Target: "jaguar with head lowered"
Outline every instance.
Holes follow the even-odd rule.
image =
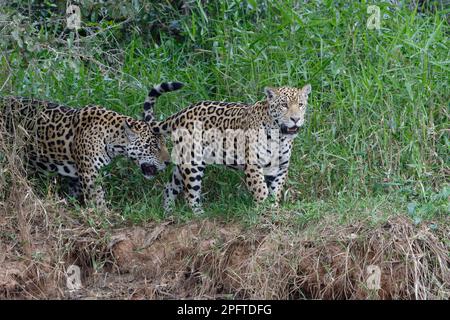
[[[206,165],[213,163],[224,164],[231,167],[244,170],[246,185],[257,202],[262,202],[270,195],[274,195],[276,203],[280,201],[289,166],[293,142],[304,122],[308,99],[312,87],[308,84],[301,88],[286,87],[274,88],[265,88],[266,99],[252,104],[205,101],[194,104],[172,115],[160,122],[155,121],[151,101],[155,93],[152,89],[144,105],[144,120],[150,123],[155,133],[167,135],[171,133],[174,146],[172,161],[176,164],[170,181],[166,186],[164,196],[164,209],[170,211],[178,194],[184,192],[189,204],[195,213],[203,212],[201,201],[201,185]]]
[[[0,112],[0,121],[6,127],[6,131],[12,139],[18,135],[23,137],[25,155],[30,165],[39,171],[47,171],[56,172],[60,175],[66,177],[69,182],[69,194],[75,197],[84,196],[85,201],[92,201],[99,207],[105,207],[104,190],[95,183],[100,169],[108,164],[117,156],[124,156],[134,161],[141,169],[146,178],[151,178],[166,167],[170,159],[163,136],[154,132],[149,123],[126,116],[99,106],[87,106],[79,109],[44,101],[17,97],[5,97]],[[159,93],[179,89],[169,84],[158,85]]]

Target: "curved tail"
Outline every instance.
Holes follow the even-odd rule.
[[[166,92],[169,92],[181,89],[185,85],[180,82],[164,82],[154,86],[149,92],[147,97],[144,103],[144,110],[143,117],[144,121],[149,122],[154,120],[153,109],[157,99],[160,95]]]

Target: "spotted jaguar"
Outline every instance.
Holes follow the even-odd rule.
[[[85,202],[91,202],[98,207],[106,207],[103,188],[95,183],[101,168],[109,164],[115,157],[122,156],[129,158],[139,166],[145,178],[151,179],[159,171],[163,170],[171,160],[165,144],[165,138],[161,134],[155,133],[150,124],[142,120],[138,120],[98,106],[91,105],[81,108],[73,108],[55,103],[40,100],[18,97],[5,97],[0,112],[0,121],[7,128],[4,133],[12,139],[20,135],[23,139],[24,151],[30,167],[39,171],[49,171],[57,173],[68,181],[70,196],[83,198]],[[164,83],[154,87],[158,94],[179,89],[179,87],[170,83]],[[150,103],[155,103],[155,98]]]
[[[172,153],[172,161],[176,163],[171,179],[164,190],[164,208],[169,213],[172,209],[177,195],[184,192],[190,206],[195,213],[202,213],[201,188],[206,165],[213,163],[225,164],[230,167],[244,171],[246,184],[256,201],[261,202],[270,196],[275,197],[275,205],[282,199],[282,190],[285,183],[292,151],[293,142],[305,120],[308,98],[312,86],[308,84],[301,88],[287,87],[265,88],[265,99],[250,105],[239,103],[205,101],[194,104],[170,116],[165,120],[157,122],[154,117],[153,106],[150,102],[156,94],[151,89],[144,105],[143,119],[150,124],[156,134],[171,135],[174,146]]]

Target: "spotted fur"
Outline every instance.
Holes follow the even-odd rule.
[[[105,207],[104,190],[95,183],[100,169],[111,162],[116,156],[124,156],[134,161],[141,169],[146,178],[151,178],[159,171],[164,169],[169,161],[169,155],[165,145],[164,137],[153,132],[149,123],[119,114],[113,111],[97,106],[87,106],[83,108],[77,109],[45,101],[16,97],[8,97],[3,99],[3,106],[0,110],[0,117],[12,139],[20,134],[24,140],[25,153],[32,167],[42,171],[55,172],[69,180],[69,188],[72,196],[84,196],[85,200],[92,201],[99,207]]]
[[[276,204],[280,201],[288,170],[293,142],[300,128],[303,124],[307,105],[308,96],[311,90],[311,86],[307,85],[302,88],[283,87],[279,88],[265,88],[266,99],[251,105],[235,103],[204,101],[190,106],[169,117],[160,123],[153,120],[152,111],[145,115],[145,119],[152,123],[152,127],[156,133],[171,134],[175,149],[186,143],[186,137],[192,139],[188,143],[194,143],[200,139],[204,151],[212,143],[217,143],[212,139],[205,139],[204,132],[213,129],[223,133],[229,129],[243,132],[246,136],[244,163],[237,161],[235,152],[230,155],[228,151],[224,151],[224,164],[244,171],[246,183],[248,188],[257,202],[262,202],[270,195],[275,196]],[[164,207],[166,211],[170,211],[178,194],[184,192],[193,211],[197,213],[202,213],[201,198],[201,186],[205,168],[209,161],[207,153],[203,151],[198,159],[192,160],[195,155],[192,151],[191,160],[179,162],[174,169],[171,180],[166,186],[164,197]],[[263,132],[267,140],[267,144],[250,143],[256,132]],[[203,136],[195,137],[195,125],[198,121],[202,126]],[[266,145],[277,144],[279,149],[276,153]],[[251,152],[257,155],[258,160],[254,162],[249,161]],[[184,129],[189,134],[173,135],[180,129]],[[233,140],[236,148],[238,144]]]

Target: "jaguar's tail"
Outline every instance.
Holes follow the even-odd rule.
[[[149,92],[147,97],[144,103],[144,110],[143,117],[144,121],[149,122],[154,120],[153,109],[157,99],[160,95],[166,92],[169,92],[181,89],[185,85],[180,82],[164,82],[154,86]]]

